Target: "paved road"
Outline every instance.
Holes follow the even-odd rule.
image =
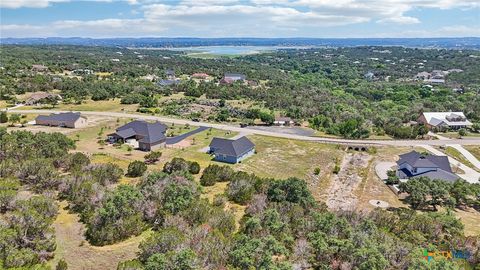
[[[166,140],[166,144],[170,145],[175,144],[183,140],[188,137],[203,131],[209,129],[209,127],[201,126],[201,127],[183,134],[176,136],[167,138]]]
[[[460,145],[456,144],[449,144],[446,146],[450,146],[454,148],[460,152],[463,156],[477,168],[480,169],[480,161],[467,150]]]
[[[148,120],[156,120],[168,123],[171,123],[183,125],[188,124],[194,126],[202,126],[231,131],[238,132],[248,135],[253,134],[299,140],[337,144],[362,145],[383,146],[387,145],[396,146],[432,145],[445,145],[448,141],[448,144],[469,145],[480,145],[480,138],[472,138],[445,140],[399,140],[357,140],[339,139],[314,137],[283,133],[270,131],[258,130],[251,128],[242,128],[225,124],[220,124],[204,122],[196,122],[188,120],[157,116],[111,112],[80,111],[84,115],[92,115],[123,118],[132,118]],[[46,114],[58,112],[65,112],[67,111],[45,110],[8,110],[12,112],[28,114]]]
[[[450,164],[452,164],[458,167],[466,173],[464,174],[456,174],[460,177],[464,179],[470,183],[479,183],[480,177],[480,173],[476,171],[457,160],[449,156],[447,156],[449,160]],[[435,155],[442,156],[446,156],[444,153],[438,150],[431,146],[427,145],[417,145],[421,147],[422,147]]]

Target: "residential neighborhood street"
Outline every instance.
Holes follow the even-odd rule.
[[[323,143],[354,145],[375,145],[380,146],[384,145],[397,146],[432,145],[445,145],[446,143],[450,144],[465,145],[480,145],[480,138],[469,138],[444,140],[440,139],[436,140],[357,140],[345,139],[327,138],[304,136],[279,132],[259,130],[247,127],[243,128],[230,125],[205,122],[196,122],[189,120],[173,118],[161,116],[155,116],[139,114],[133,114],[113,112],[82,111],[81,113],[86,116],[91,115],[124,118],[132,118],[148,120],[152,120],[183,125],[188,124],[192,126],[202,126],[243,133],[247,135],[252,134],[291,139],[298,140],[311,141]],[[10,112],[28,114],[46,114],[63,112],[67,111],[47,110],[9,110]]]

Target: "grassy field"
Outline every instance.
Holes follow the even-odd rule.
[[[8,105],[6,101],[2,100],[0,100],[0,109],[7,108],[7,104]]]
[[[123,112],[121,111],[128,112],[135,112],[138,106],[137,104],[121,104],[120,99],[116,99],[97,101],[93,101],[89,99],[80,104],[65,104],[61,103],[54,107],[55,110],[61,110],[84,111],[102,111]],[[20,110],[43,109],[52,109],[51,106],[42,107],[36,106],[25,106],[18,109]]]
[[[480,160],[480,146],[464,146],[465,150],[466,149],[479,160]]]
[[[478,171],[478,168],[477,168],[469,161],[465,158],[465,156],[456,149],[452,147],[449,146],[444,149],[439,149],[447,155],[450,156],[455,159],[467,166],[473,169]]]
[[[479,224],[480,218],[480,212],[477,211],[473,209],[470,208],[465,210],[455,209],[454,212],[457,218],[460,218],[465,227],[464,230],[466,235],[472,235],[470,236],[480,235],[480,228]]]
[[[109,269],[116,269],[118,262],[135,258],[138,250],[138,245],[145,237],[149,235],[150,231],[146,231],[140,235],[126,240],[117,244],[100,247],[91,246],[84,238],[85,226],[80,222],[77,214],[70,213],[66,208],[68,204],[64,201],[61,201],[59,213],[54,223],[56,235],[56,242],[57,246],[54,259],[48,262],[53,269],[58,261],[62,258],[66,260],[69,270],[73,270],[96,269],[100,270]]]
[[[457,139],[461,138],[462,136],[459,135],[458,132],[450,131],[448,132],[441,132],[437,133],[438,135],[449,138],[453,139]],[[478,133],[467,132],[467,135],[462,137],[479,137],[480,137],[480,134]]]

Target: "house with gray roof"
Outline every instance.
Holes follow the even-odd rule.
[[[35,120],[35,125],[54,126],[61,127],[76,128],[85,127],[87,124],[87,118],[83,116],[78,112],[74,113],[75,112],[69,112],[65,113],[55,113],[48,115],[39,115]]]
[[[165,133],[168,128],[167,126],[157,121],[152,123],[140,120],[136,120],[131,122],[116,129],[116,132],[108,135],[108,140],[112,142],[120,142],[127,143],[141,150],[146,151],[150,151],[158,148],[164,145],[166,141]]]
[[[415,151],[411,151],[411,152],[401,155],[399,160],[397,162],[398,167],[397,172],[397,176],[401,179],[408,179],[418,177],[427,177],[433,180],[436,179],[452,182],[456,181],[460,177],[453,173],[447,156],[438,156],[429,154],[419,153]]]
[[[230,163],[234,164],[240,162],[255,153],[255,146],[248,138],[244,137],[234,140],[214,137],[209,146],[209,153],[214,156],[214,160],[222,162]]]
[[[220,84],[231,84],[236,81],[244,81],[246,80],[246,76],[244,74],[236,73],[225,73],[223,78],[221,79]]]

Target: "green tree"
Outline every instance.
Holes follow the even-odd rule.
[[[100,245],[111,244],[126,239],[131,236],[140,234],[144,229],[146,225],[143,220],[142,208],[144,201],[144,197],[137,188],[129,185],[120,185],[115,190],[108,193],[102,202],[101,207],[96,209],[92,218],[87,225],[86,238],[94,245]]]
[[[0,111],[0,123],[7,123],[8,121],[8,116],[6,112],[4,111]]]
[[[130,163],[127,170],[127,175],[131,177],[138,177],[143,175],[147,169],[147,165],[144,162],[138,161],[137,160]]]
[[[9,122],[11,123],[11,126],[14,126],[15,124],[20,122],[21,118],[22,117],[18,114],[14,113],[15,114],[11,114],[9,118]]]

